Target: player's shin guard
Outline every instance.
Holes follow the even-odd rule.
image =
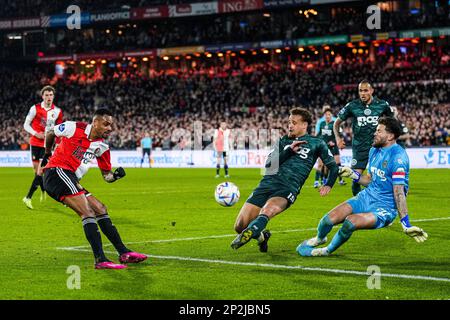
[[[361,186],[360,184],[356,182],[352,182],[352,190],[353,196],[356,196],[361,190]]]
[[[83,227],[86,237],[90,244],[95,258],[95,263],[108,261],[104,253],[102,246],[101,236],[97,226],[96,219],[92,217],[87,217],[82,220]]]
[[[105,215],[97,216],[97,222],[100,227],[100,228],[103,233],[113,245],[119,254],[120,255],[131,251],[124,245],[118,232],[117,228],[113,225],[111,220],[108,214],[103,214]]]
[[[339,231],[336,233],[331,242],[327,247],[327,251],[330,253],[336,250],[342,245],[349,239],[356,228],[355,227],[352,222],[346,219],[343,224]]]
[[[261,233],[265,228],[269,220],[269,218],[267,215],[261,214],[248,225],[247,229],[251,229],[253,231],[252,238],[257,239],[258,239]]]
[[[216,175],[219,175],[220,173],[220,166],[218,163],[216,166]]]
[[[228,175],[228,165],[224,165],[225,175]]]
[[[40,184],[39,180],[40,181],[42,181],[42,177],[35,174],[35,176],[33,180],[30,188],[28,193],[26,197],[30,199],[31,199],[34,193],[37,189]]]
[[[328,214],[324,215],[326,216],[323,216],[318,225],[317,232],[318,230],[317,236],[320,240],[324,239],[327,235],[332,229],[333,228],[333,224],[330,219]]]

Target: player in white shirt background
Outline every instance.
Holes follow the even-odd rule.
[[[42,102],[34,105],[30,108],[24,123],[23,127],[30,135],[30,141],[29,141],[33,167],[35,175],[27,195],[22,200],[29,209],[33,209],[31,198],[39,186],[41,187],[41,202],[44,198],[45,192],[43,187],[42,174],[39,169],[39,165],[44,155],[45,151],[44,140],[46,132],[53,129],[56,124],[62,123],[63,119],[63,115],[62,110],[54,105],[55,89],[51,86],[45,86],[40,91],[42,99]]]
[[[227,123],[223,121],[220,124],[219,128],[215,130],[213,138],[213,144],[216,156],[216,178],[219,178],[220,176],[221,158],[223,158],[224,169],[225,173],[225,178],[229,178],[229,175],[227,158],[231,149],[231,130],[227,128]]]

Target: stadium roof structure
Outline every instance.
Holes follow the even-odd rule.
[[[303,38],[291,40],[281,40],[254,42],[232,43],[213,45],[189,46],[165,48],[145,49],[141,50],[87,53],[41,56],[37,58],[38,62],[43,63],[72,60],[74,61],[90,59],[117,59],[130,57],[157,56],[173,56],[186,54],[205,53],[211,52],[213,53],[220,52],[248,50],[273,49],[292,47],[317,46],[361,42],[366,42],[379,40],[445,37],[450,35],[450,27],[439,28],[396,31],[369,34],[343,35]]]

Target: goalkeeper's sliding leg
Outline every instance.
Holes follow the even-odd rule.
[[[361,229],[374,229],[381,228],[390,224],[395,218],[397,214],[395,210],[381,209],[370,209],[362,207],[363,201],[357,198],[353,198],[341,204],[332,210],[321,219],[318,226],[316,237],[306,240],[297,247],[297,252],[302,256],[326,256],[335,251],[350,239],[354,231]],[[321,248],[314,248],[326,242],[328,233],[332,230],[333,226],[341,224],[342,222],[342,226],[332,239],[328,246]]]

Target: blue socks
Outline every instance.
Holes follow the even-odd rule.
[[[329,218],[329,215],[327,214],[324,216],[323,216],[319,223],[317,230],[318,231],[317,236],[320,240],[321,239],[325,238],[328,233],[332,230],[333,226],[333,224]]]
[[[350,238],[354,230],[356,229],[352,222],[346,219],[343,224],[339,231],[336,233],[331,242],[327,247],[327,251],[330,253],[336,250]]]
[[[249,224],[247,228],[250,229],[252,229],[253,233],[252,238],[257,239],[265,228],[269,220],[269,217],[263,214],[261,214]]]

